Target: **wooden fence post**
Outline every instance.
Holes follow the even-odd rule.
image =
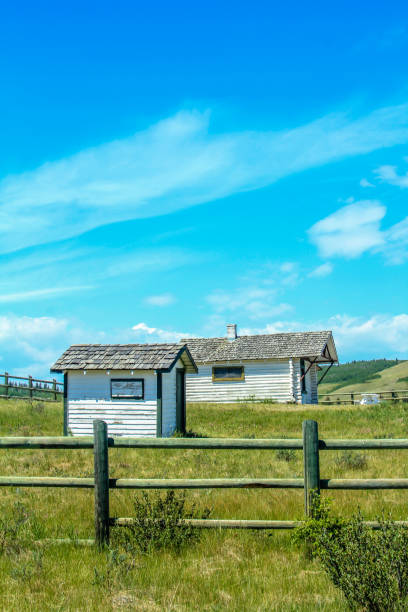
[[[9,386],[8,388],[9,381],[9,377],[8,372],[5,372],[4,377],[5,391],[5,395],[8,396],[9,392],[8,394]]]
[[[320,495],[320,480],[319,457],[319,449],[318,426],[317,422],[312,420],[307,420],[302,423],[303,439],[304,469],[304,483],[305,505],[305,512],[306,516],[311,517],[313,512],[313,504],[316,496]]]
[[[94,478],[95,510],[95,543],[101,548],[109,544],[109,479],[108,456],[108,445],[107,424],[101,420],[93,420],[94,444]]]
[[[33,389],[32,384],[33,386],[32,377],[33,376],[29,376],[28,378],[29,384],[28,382],[29,388],[29,397],[32,398],[33,396]]]
[[[57,399],[57,394],[56,392],[57,388],[56,383],[56,379],[53,379],[53,385],[54,397],[54,401],[58,400]]]

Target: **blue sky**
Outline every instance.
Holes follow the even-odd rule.
[[[0,62],[2,78],[0,172],[0,370],[44,376],[55,358],[72,342],[171,342],[186,336],[224,336],[226,322],[237,322],[241,333],[267,333],[286,330],[333,329],[341,360],[381,357],[408,358],[408,68],[408,6],[404,3],[358,5],[346,2],[331,7],[324,3],[195,3],[73,2],[62,4],[19,2],[3,7],[0,28]]]

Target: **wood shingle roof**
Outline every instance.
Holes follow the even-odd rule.
[[[157,370],[170,371],[179,358],[182,360],[187,372],[197,372],[195,363],[186,345],[173,343],[174,344],[79,344],[70,346],[51,368],[51,372],[61,372],[69,370]]]
[[[333,340],[331,331],[314,331],[312,332],[295,332],[245,336],[239,336],[232,341],[225,338],[184,339],[181,341],[186,343],[196,363],[208,363],[226,361],[249,360],[283,358],[312,358],[320,362],[337,361],[337,355]]]

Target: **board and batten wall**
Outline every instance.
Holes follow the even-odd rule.
[[[164,373],[162,376],[162,437],[168,437],[172,435],[176,429],[176,372],[177,368],[184,368],[183,362],[179,359],[175,365],[169,373]]]
[[[227,403],[242,400],[246,400],[252,397],[256,399],[273,399],[279,402],[317,403],[316,369],[313,365],[306,375],[306,394],[301,394],[300,371],[300,359],[277,359],[273,360],[260,360],[236,362],[221,362],[214,364],[198,364],[198,374],[186,374],[186,396],[188,402],[212,402]],[[245,380],[241,381],[231,381],[213,382],[212,377],[212,366],[244,366]]]
[[[156,437],[157,431],[157,376],[155,372],[133,370],[133,375],[128,371],[111,370],[109,375],[104,371],[87,371],[85,375],[80,371],[69,371],[67,379],[67,415],[68,429],[74,436],[93,435],[93,419],[102,419],[108,424],[108,435],[136,437]],[[162,435],[166,437],[172,435],[176,428],[176,367],[183,367],[180,359],[176,366],[168,373],[162,373]],[[111,399],[111,382],[112,378],[144,379],[144,399],[140,400],[132,399]]]

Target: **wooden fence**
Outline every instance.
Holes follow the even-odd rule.
[[[303,422],[301,439],[290,439],[164,438],[109,438],[105,421],[95,420],[93,424],[94,437],[0,437],[0,449],[94,449],[94,476],[90,478],[54,477],[22,477],[14,476],[0,477],[0,486],[27,487],[46,487],[93,488],[95,500],[95,539],[79,541],[83,544],[96,544],[101,547],[109,543],[109,531],[111,526],[130,525],[133,518],[111,518],[109,512],[109,489],[132,489],[141,490],[230,488],[234,489],[259,488],[282,489],[303,489],[305,497],[305,514],[311,517],[313,497],[320,494],[320,490],[351,490],[408,489],[408,479],[320,479],[319,452],[331,450],[352,450],[408,449],[408,439],[377,439],[357,440],[319,439],[317,421],[308,420]],[[159,449],[256,450],[273,450],[286,449],[303,450],[304,478],[288,478],[284,479],[264,478],[160,479],[109,478],[109,448]],[[198,528],[273,529],[293,529],[301,522],[290,520],[249,520],[189,519],[189,523]],[[372,521],[366,524],[378,529],[379,523]],[[408,526],[408,521],[399,521],[401,525]],[[65,543],[70,540],[58,540]]]
[[[370,394],[375,394],[379,396],[380,401],[395,401],[408,402],[408,390],[388,390],[386,391],[355,391],[336,393],[337,392],[319,394],[319,404],[354,404],[359,403],[363,395]]]
[[[44,401],[58,401],[63,394],[63,383],[55,381],[56,379],[50,380],[36,379],[31,376],[23,377],[9,374],[8,371],[0,375],[0,397],[8,399],[32,399]],[[12,381],[18,381],[16,384]],[[2,383],[1,378],[4,378]]]

